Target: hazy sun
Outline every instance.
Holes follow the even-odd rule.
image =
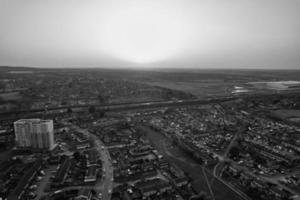
[[[167,8],[160,5],[140,3],[132,5],[124,6],[120,9],[114,9],[114,12],[109,12],[105,18],[105,24],[103,32],[104,36],[105,49],[111,54],[122,59],[139,63],[148,63],[166,59],[175,55],[182,47],[184,39],[183,21],[174,11],[172,12]]]

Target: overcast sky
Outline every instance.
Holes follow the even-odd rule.
[[[300,0],[46,0],[0,0],[0,65],[46,67],[148,67],[213,68],[300,68]]]

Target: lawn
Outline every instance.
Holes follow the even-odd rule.
[[[211,96],[222,96],[231,94],[231,91],[234,85],[235,84],[221,81],[217,80],[215,81],[205,81],[201,82],[193,81],[177,81],[179,82],[164,81],[158,82],[160,81],[151,82],[147,82],[147,84],[154,86],[158,86],[170,89],[178,90],[191,93],[199,98],[201,98]]]
[[[21,99],[22,97],[19,92],[9,92],[7,93],[0,93],[0,99],[4,100],[5,101],[12,101]]]
[[[288,121],[294,123],[300,123],[300,110],[288,109],[284,109],[280,110],[272,111],[270,114],[271,116],[281,120]]]

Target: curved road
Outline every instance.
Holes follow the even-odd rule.
[[[104,145],[100,139],[95,135],[91,133],[86,129],[79,128],[78,126],[73,125],[72,128],[77,129],[75,130],[82,133],[91,139],[94,143],[96,149],[99,153],[101,157],[102,163],[103,174],[103,178],[98,180],[93,188],[97,193],[97,194],[101,193],[104,200],[110,200],[113,187],[113,169],[111,161],[110,155],[107,148]]]

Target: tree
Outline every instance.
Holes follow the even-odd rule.
[[[105,113],[103,110],[98,110],[97,113],[96,117],[100,118],[104,117]]]
[[[77,162],[79,160],[81,155],[79,155],[81,154],[77,151],[73,153],[73,157]]]
[[[229,152],[231,158],[238,157],[239,156],[239,152],[240,152],[238,147],[235,146],[231,148]]]
[[[68,108],[67,110],[67,114],[68,112],[69,114],[73,112],[71,108]]]
[[[5,89],[6,88],[5,83],[4,84],[1,80],[0,85],[0,90]]]
[[[191,198],[193,200],[204,200],[208,199],[208,197],[206,193],[204,192],[200,192],[200,194],[198,194],[198,195]]]
[[[107,102],[107,98],[104,96],[100,94],[99,93],[98,98],[99,103],[106,103]]]
[[[89,113],[95,113],[96,109],[95,106],[90,106],[89,109]]]
[[[95,195],[97,194],[95,190],[93,189],[92,188],[91,192],[94,196]]]

